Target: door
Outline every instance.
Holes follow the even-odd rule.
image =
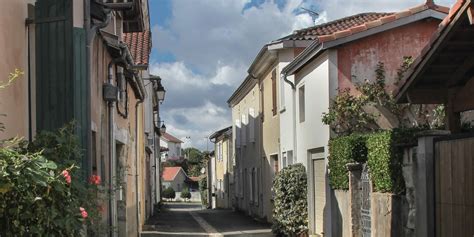
[[[451,236],[474,236],[474,166],[474,137],[458,138],[448,137],[435,141],[435,215],[436,236],[446,237]]]
[[[312,193],[311,198],[312,205],[309,207],[313,209],[309,212],[312,218],[311,222],[313,228],[312,233],[319,235],[324,233],[324,211],[326,202],[326,198],[325,173],[325,159],[324,150],[317,152],[310,152],[311,166],[311,184],[312,190],[308,190]]]

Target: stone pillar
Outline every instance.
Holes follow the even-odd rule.
[[[347,168],[349,172],[349,189],[350,209],[351,219],[350,217],[351,229],[350,236],[355,237],[362,237],[361,219],[361,202],[362,204],[361,195],[361,182],[362,164],[358,163],[350,163],[352,164],[347,164]]]
[[[418,139],[417,153],[415,161],[415,171],[416,175],[415,179],[416,199],[415,197],[416,215],[416,228],[415,232],[417,237],[430,237],[435,235],[435,222],[434,218],[435,212],[435,197],[434,188],[435,184],[434,169],[434,138],[440,136],[450,134],[446,131],[428,131],[423,133],[422,133]]]

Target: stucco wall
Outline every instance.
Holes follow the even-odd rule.
[[[28,53],[27,28],[25,25],[25,20],[28,16],[27,4],[35,2],[32,0],[3,0],[0,9],[0,38],[0,53],[3,57],[2,63],[0,63],[0,85],[8,81],[8,75],[16,69],[22,70],[25,73],[9,87],[0,91],[0,114],[4,114],[7,116],[0,116],[0,122],[4,123],[6,128],[4,132],[0,132],[0,140],[17,136],[28,138]],[[33,27],[30,31],[31,40],[34,40],[34,30]],[[33,82],[34,80],[34,72],[31,72]],[[30,51],[35,52],[34,47]],[[34,60],[34,52],[31,56]]]
[[[362,82],[366,79],[373,79],[375,75],[375,68],[379,61],[385,64],[387,79],[391,79],[386,84],[392,84],[403,61],[403,56],[411,56],[415,59],[427,43],[440,22],[440,20],[430,19],[421,21],[404,26],[355,41],[344,45],[337,48],[338,54],[339,73],[338,78],[340,88],[354,88],[353,82]],[[356,76],[355,81],[352,76]]]
[[[241,121],[243,113],[249,119],[249,108],[253,108],[256,112],[260,111],[260,93],[258,84],[256,84],[251,87],[249,91],[242,100],[232,107],[233,135],[234,145],[236,152],[236,167],[235,172],[239,173],[237,182],[241,184],[239,185],[242,195],[236,198],[237,208],[248,214],[260,217],[263,215],[261,202],[260,199],[258,203],[250,201],[250,174],[254,168],[260,168],[262,163],[261,152],[261,125],[258,121],[260,120],[260,114],[256,114],[254,132],[255,130],[255,142],[249,142],[248,136],[249,134],[249,124],[241,123],[241,130],[246,130],[246,132],[241,134],[246,136],[246,142],[244,146],[241,142],[240,148],[235,144],[236,136],[236,128],[235,124],[237,120]],[[261,187],[261,183],[257,186]]]
[[[270,68],[262,78],[260,84],[263,101],[262,100],[263,107],[261,108],[263,116],[262,131],[263,142],[262,165],[262,184],[263,206],[263,214],[269,222],[272,220],[272,215],[273,205],[271,201],[272,195],[271,189],[273,183],[274,173],[272,165],[271,156],[274,155],[278,156],[280,161],[279,148],[280,150],[280,120],[279,116],[280,112],[280,97],[278,94],[279,89],[280,91],[279,74],[280,69],[277,64],[275,67]],[[274,77],[276,88],[275,92],[276,94],[276,110],[274,115],[273,106],[273,98],[272,75],[274,70],[275,72],[275,79]]]

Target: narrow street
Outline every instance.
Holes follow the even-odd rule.
[[[144,226],[141,237],[166,236],[273,236],[270,225],[257,222],[240,213],[234,212],[230,210],[210,210],[202,209],[200,204],[192,203],[166,203],[159,214],[154,217]]]

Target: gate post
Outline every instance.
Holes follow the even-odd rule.
[[[415,203],[416,209],[416,236],[421,237],[431,237],[435,235],[435,194],[434,189],[435,185],[434,164],[434,138],[439,136],[448,135],[449,131],[427,131],[419,134],[416,159],[415,160],[415,169],[416,177],[415,181],[416,199]]]
[[[350,237],[362,237],[362,229],[360,221],[361,221],[361,202],[362,204],[361,197],[362,199],[361,191],[362,189],[361,184],[362,164],[358,163],[352,163],[346,165],[349,172],[349,202],[351,218],[350,219],[351,223],[351,228]]]

